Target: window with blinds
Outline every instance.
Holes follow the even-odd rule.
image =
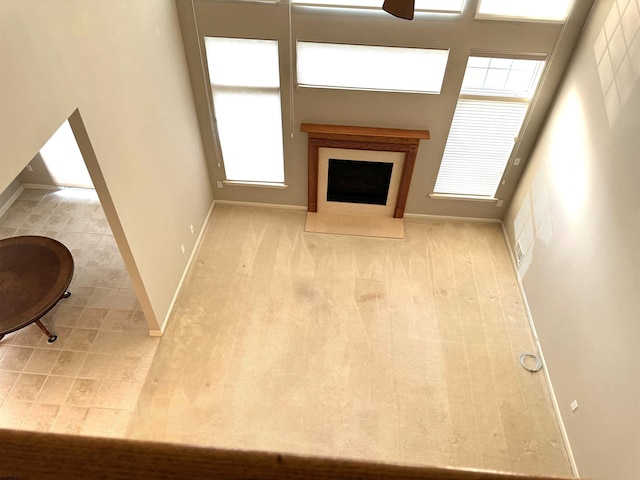
[[[260,183],[284,183],[284,162],[281,107],[278,44],[277,40],[264,40],[214,37],[205,37],[206,53],[211,84],[215,121],[227,180],[235,182]],[[251,133],[251,141],[247,142],[247,132]]]
[[[434,191],[438,193],[493,197],[511,152],[527,109],[527,103],[478,100],[466,100],[460,99],[457,105]]]
[[[440,93],[448,60],[449,51],[445,49],[433,49],[340,44],[297,41],[296,46],[297,80],[299,86],[321,88],[414,92],[436,94]]]
[[[470,57],[464,77],[461,96],[458,101],[434,189],[435,195],[493,199],[516,142],[528,109],[529,101],[536,89],[544,61],[540,59],[513,59],[476,56]]]
[[[521,20],[555,22],[560,22],[566,20],[573,4],[573,0],[520,0],[516,1],[510,0],[479,0],[477,9],[476,18],[480,19],[503,20]]]

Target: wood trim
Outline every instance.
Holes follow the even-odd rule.
[[[417,154],[417,145],[411,145],[409,150],[406,155],[398,193],[395,211],[394,218],[403,218],[411,180]]]
[[[347,149],[370,150],[381,151],[404,152],[408,152],[412,146],[408,144],[401,144],[395,143],[363,141],[354,139],[335,139],[313,138],[314,145],[316,148],[323,147]]]
[[[317,140],[310,138],[308,142],[308,170],[311,174],[308,174],[308,212],[317,212],[318,179],[317,170],[318,172],[318,147]],[[311,172],[317,172],[314,176]]]
[[[318,134],[339,135],[350,136],[348,137],[359,136],[385,138],[391,137],[417,140],[430,138],[430,132],[426,130],[392,129],[388,128],[364,127],[332,125],[305,123],[301,123],[300,131],[314,134],[313,136],[317,138]]]
[[[308,133],[308,212],[317,212],[318,196],[318,160],[319,148],[324,147],[365,150],[404,152],[405,156],[393,218],[399,218],[403,217],[420,140],[430,138],[428,130],[410,130],[313,124],[302,122],[301,131]]]
[[[553,480],[545,477],[513,475],[486,471],[428,467],[413,467],[369,462],[298,456],[273,453],[223,450],[182,445],[9,430],[0,430],[1,478],[57,480],[69,480],[93,478],[108,478],[113,480],[184,479],[218,479],[237,480],[249,478],[260,480],[298,480],[302,479],[335,480],[358,479],[367,480]]]

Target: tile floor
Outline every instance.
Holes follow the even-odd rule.
[[[5,336],[0,342],[0,428],[5,428],[103,436],[124,436],[130,418],[160,339],[148,336],[148,328],[118,249],[96,194],[91,190],[77,189],[47,190],[27,188],[0,219],[0,238],[21,235],[41,235],[56,238],[69,248],[74,258],[75,272],[70,289],[72,296],[62,301],[43,318],[43,323],[59,337],[55,343],[49,344],[46,337],[35,324]]]

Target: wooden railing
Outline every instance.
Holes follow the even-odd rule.
[[[543,477],[523,476],[493,472],[424,467],[410,467],[373,463],[266,453],[221,450],[178,445],[114,439],[49,434],[8,430],[0,430],[0,480],[55,479],[143,479],[147,480],[166,479],[236,479],[287,480],[316,479],[406,480],[413,479],[448,480],[543,480]]]

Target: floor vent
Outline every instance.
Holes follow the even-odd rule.
[[[521,242],[517,241],[514,247],[517,262],[519,265],[521,261],[524,257],[524,253],[522,249]]]

